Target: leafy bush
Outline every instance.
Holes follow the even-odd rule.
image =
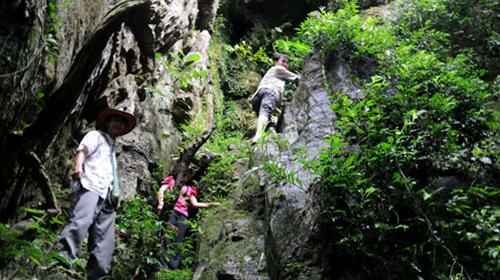
[[[152,206],[148,204],[145,198],[138,197],[125,203],[122,208],[121,214],[117,216],[117,220],[116,224],[118,237],[116,249],[115,248],[112,276],[116,279],[122,279],[129,278],[131,274],[142,279],[151,279],[155,268],[159,266],[161,260],[166,261],[180,250],[182,257],[182,268],[190,268],[193,261],[193,237],[187,236],[183,242],[179,244],[174,244],[176,232],[170,227],[166,225],[166,221],[176,198],[172,192],[166,192],[165,197],[166,217],[160,218],[155,212]]]
[[[259,48],[256,52],[249,44],[243,41],[233,46],[226,44],[223,45],[223,50],[221,55],[219,58],[219,72],[221,80],[221,87],[224,92],[224,95],[232,99],[236,99],[250,96],[256,89],[260,80],[262,69],[266,70],[272,64],[272,60],[268,57],[263,48]]]
[[[359,56],[365,55],[374,57],[388,55],[384,52],[395,44],[395,37],[391,32],[391,27],[387,26],[381,26],[379,20],[370,17],[366,20],[358,14],[358,7],[355,1],[347,1],[343,8],[334,13],[326,10],[322,10],[312,13],[300,26],[298,30],[297,38],[301,41],[306,43],[325,53],[330,53],[336,50],[343,49],[348,50]]]
[[[291,184],[297,186],[301,186],[302,184],[296,173],[296,172],[288,170],[279,163],[275,162],[271,160],[269,160],[263,163],[263,169],[270,178],[270,184]]]
[[[452,52],[442,44],[450,38],[450,34],[427,25],[422,29],[414,29],[382,23],[370,18],[359,17],[356,4],[351,0],[335,13],[323,10],[311,16],[299,27],[298,39],[328,54],[341,50],[353,57],[369,57],[377,61],[375,72],[367,81],[361,81],[366,97],[356,102],[345,96],[334,94],[338,133],[329,137],[329,148],[322,154],[318,164],[311,164],[321,176],[325,195],[323,203],[325,226],[335,232],[334,247],[338,261],[357,259],[363,260],[360,264],[369,278],[406,279],[446,279],[451,278],[494,279],[500,268],[500,243],[499,212],[500,192],[494,188],[498,181],[493,175],[498,173],[498,143],[494,139],[498,137],[498,115],[492,110],[499,93],[489,84],[481,79],[484,73],[475,66],[473,56],[469,51],[456,49]],[[436,1],[409,1],[424,4]],[[436,14],[443,8],[436,5]],[[459,183],[442,183],[446,180]]]
[[[279,52],[290,56],[290,69],[297,72],[302,66],[304,57],[311,51],[310,45],[295,39],[284,39],[289,32],[284,30],[292,30],[290,23],[285,23],[280,26],[269,26],[269,24],[257,21],[250,32],[247,33],[239,42],[232,45],[225,43],[229,40],[223,36],[228,32],[227,22],[222,17],[218,17],[217,22],[218,35],[211,46],[217,45],[222,50],[215,55],[211,55],[212,59],[218,60],[219,74],[224,95],[230,99],[238,99],[250,96],[256,89],[260,80],[265,73],[274,63],[272,57]]]
[[[207,173],[201,180],[200,185],[204,188],[203,192],[209,199],[222,198],[226,197],[231,190],[230,186],[235,181],[234,174],[236,161],[248,156],[248,148],[243,138],[244,131],[248,129],[245,123],[247,121],[243,112],[236,103],[230,101],[225,104],[225,108],[221,113],[217,115],[217,129],[214,133],[211,138],[205,146],[205,150],[219,156],[214,161],[208,168]]]
[[[291,71],[297,71],[302,68],[304,61],[305,56],[311,52],[311,46],[299,40],[288,40],[280,39],[274,42],[274,46],[276,50],[280,53],[288,55],[289,59],[289,67]]]
[[[54,248],[58,238],[57,230],[64,224],[61,215],[50,215],[42,210],[30,208],[25,208],[24,211],[30,218],[27,223],[27,227],[22,229],[3,224],[0,224],[0,254],[0,278],[4,279],[21,278],[23,279],[35,276],[46,278],[51,274],[54,274],[54,270],[47,270],[57,253]],[[72,276],[73,278],[82,277],[83,271],[76,271]]]
[[[191,90],[195,82],[207,77],[208,76],[208,72],[196,66],[196,63],[200,61],[202,57],[200,53],[196,52],[185,54],[181,52],[173,52],[169,54],[169,59],[162,59],[162,55],[159,53],[156,54],[156,60],[163,61],[163,65],[168,73],[173,79],[173,83],[175,91],[187,91]]]
[[[191,270],[183,269],[181,270],[163,270],[156,274],[154,279],[157,280],[191,280],[193,276],[193,274]]]
[[[485,77],[491,80],[497,76],[499,71],[500,54],[499,52],[500,44],[498,28],[500,24],[500,20],[497,15],[500,13],[500,2],[495,0],[483,0],[479,1],[459,0],[452,1],[448,0],[422,0],[418,1],[398,1],[399,10],[398,23],[399,33],[404,34],[421,30],[434,30],[448,34],[451,47],[449,50],[453,53],[459,52],[465,48],[470,48],[474,50],[474,59],[480,65],[488,70]]]
[[[352,1],[347,3],[345,7],[337,12],[333,13],[323,9],[317,12],[313,12],[300,26],[298,30],[298,39],[315,47],[319,47],[326,52],[334,50],[337,46],[349,43],[355,31],[358,30],[361,22],[361,17],[357,14],[358,8],[356,4]]]

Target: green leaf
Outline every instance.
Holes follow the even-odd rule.
[[[192,52],[185,56],[183,60],[185,64],[189,64],[197,62],[201,60],[202,59],[202,55],[198,52]]]
[[[45,211],[43,210],[32,208],[23,208],[23,210],[27,213],[29,213],[37,215],[44,215],[45,213]]]
[[[424,190],[422,191],[423,195],[423,200],[426,201],[432,197],[433,196],[432,193],[429,193]]]
[[[369,196],[377,191],[377,189],[373,187],[368,187],[370,188],[365,189],[364,194],[367,199]]]

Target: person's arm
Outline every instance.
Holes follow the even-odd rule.
[[[158,210],[162,210],[162,209],[164,205],[164,193],[166,190],[171,191],[172,191],[175,185],[175,179],[172,177],[174,176],[168,176],[164,178],[160,184],[160,188],[158,192],[157,193],[158,206],[157,207]]]
[[[85,149],[78,150],[75,156],[75,167],[74,171],[73,176],[75,179],[79,179],[82,177],[83,173],[83,164],[86,158],[86,148],[83,148]]]
[[[86,159],[94,153],[99,145],[99,140],[100,134],[96,131],[92,131],[87,133],[82,140],[79,145],[76,151],[75,160],[74,172],[72,175],[75,180],[80,179],[83,175],[84,171],[83,169],[83,165]]]
[[[158,205],[157,208],[158,210],[162,210],[162,209],[164,205],[164,193],[166,189],[167,191],[168,185],[162,184],[157,194]]]
[[[298,79],[300,79],[300,75],[294,73],[288,70],[284,67],[282,66],[278,66],[277,68],[276,66],[276,70],[275,74],[277,78],[284,80],[288,80],[292,81]]]
[[[193,195],[189,197],[191,206],[198,208],[206,208],[214,206],[218,206],[221,204],[217,202],[198,202],[195,196]]]

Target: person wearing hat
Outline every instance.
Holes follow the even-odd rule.
[[[288,56],[279,53],[276,57],[275,65],[269,69],[261,80],[256,91],[249,99],[252,105],[252,108],[257,115],[256,131],[255,136],[251,139],[252,143],[256,143],[260,138],[266,127],[273,112],[281,103],[282,96],[285,88],[285,81],[293,81],[301,78],[300,75],[293,73],[288,70]]]
[[[81,141],[76,151],[75,162],[75,167],[73,175],[75,200],[69,223],[65,227],[61,234],[59,242],[62,248],[60,252],[58,262],[62,259],[63,265],[70,267],[77,258],[81,242],[89,233],[88,248],[90,255],[87,265],[87,279],[100,279],[109,273],[115,244],[114,233],[115,207],[117,208],[119,200],[119,190],[115,146],[115,139],[131,131],[136,126],[136,120],[134,116],[123,111],[107,108],[100,113],[96,120],[96,130],[88,132]]]

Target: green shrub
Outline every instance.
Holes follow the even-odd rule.
[[[432,16],[441,13],[451,2],[443,1],[408,1],[430,6],[428,22],[418,28],[390,24],[359,16],[354,2],[350,1],[335,13],[323,10],[311,16],[299,27],[298,39],[328,54],[342,49],[350,58],[365,57],[376,59],[377,66],[369,80],[360,81],[366,96],[362,100],[354,101],[335,93],[333,109],[336,113],[338,133],[329,138],[329,149],[322,154],[318,163],[311,164],[321,176],[324,194],[324,222],[335,231],[334,249],[340,256],[365,259],[358,268],[376,273],[375,263],[387,269],[399,278],[415,279],[419,277],[441,279],[466,277],[472,279],[494,279],[499,270],[500,254],[499,204],[500,192],[493,187],[498,180],[491,175],[498,171],[498,145],[494,139],[498,137],[498,113],[492,112],[499,94],[493,86],[482,80],[484,72],[476,67],[474,54],[467,50],[449,49],[445,44],[450,37],[447,29],[434,29]],[[442,177],[460,178],[460,185],[449,186],[438,183]]]
[[[112,276],[116,279],[124,279],[130,277],[130,275],[136,275],[142,279],[150,279],[155,267],[157,267],[162,259],[166,260],[175,255],[176,252],[180,251],[182,256],[182,264],[181,268],[190,268],[192,264],[194,253],[192,236],[187,236],[183,242],[179,244],[174,243],[176,233],[171,227],[167,226],[166,221],[174,204],[176,198],[173,192],[165,192],[165,217],[161,218],[155,212],[152,206],[148,204],[146,199],[141,197],[137,197],[130,201],[124,203],[120,215],[117,216],[116,226],[117,230],[117,245],[115,249]]]
[[[217,128],[211,138],[204,147],[206,151],[216,154],[218,157],[211,164],[208,168],[207,173],[202,179],[200,184],[203,188],[203,195],[209,199],[225,198],[231,190],[231,185],[235,180],[234,175],[236,160],[248,157],[248,147],[243,138],[245,132],[248,128],[246,125],[246,117],[243,112],[236,103],[230,101],[226,102],[224,110],[218,114],[216,120],[217,124]]]
[[[222,53],[218,59],[219,61],[219,73],[221,81],[221,87],[225,96],[231,99],[236,99],[250,96],[256,89],[261,78],[262,72],[266,70],[272,63],[272,61],[261,46],[256,52],[249,44],[243,41],[233,46],[223,43]]]
[[[479,1],[459,0],[414,0],[412,1],[398,1],[398,22],[397,26],[399,33],[404,35],[413,32],[421,30],[434,30],[434,32],[444,32],[449,38],[449,43],[445,46],[451,46],[448,50],[453,53],[468,48],[473,49],[474,55],[474,59],[481,66],[488,70],[485,77],[491,80],[497,76],[499,69],[500,56],[498,50],[500,43],[498,29],[500,21],[497,15],[500,13],[500,2],[495,0],[483,0]]]
[[[191,280],[193,276],[193,274],[191,270],[183,269],[181,270],[162,270],[156,274],[154,279],[157,280]]]
[[[0,243],[2,250],[0,250],[0,266],[2,269],[0,272],[0,278],[10,279],[14,276],[24,279],[29,277],[36,276],[45,278],[56,271],[47,269],[57,254],[55,246],[58,238],[58,231],[64,223],[62,215],[51,216],[42,210],[30,208],[24,208],[23,210],[29,218],[27,227],[21,230],[17,228],[4,224],[0,224]],[[72,276],[74,278],[82,277],[83,271],[76,271]]]
[[[202,57],[200,53],[196,52],[185,54],[181,52],[173,52],[169,54],[169,59],[163,59],[161,54],[159,53],[156,54],[156,59],[163,62],[163,66],[164,66],[169,76],[173,79],[172,83],[175,91],[191,91],[195,82],[200,81],[208,76],[208,72],[204,70],[197,67],[196,63],[200,61]]]
[[[299,40],[289,40],[279,39],[274,42],[274,46],[276,50],[280,53],[288,55],[289,59],[289,67],[291,71],[297,71],[302,69],[304,63],[304,59],[311,51],[311,46]]]
[[[300,25],[297,35],[298,40],[326,54],[343,49],[354,56],[362,57],[364,56],[381,59],[391,54],[387,52],[396,42],[396,38],[392,33],[392,27],[387,25],[381,25],[380,21],[371,17],[365,19],[358,14],[358,8],[354,0],[344,3],[344,7],[336,12],[325,10],[314,12]]]
[[[355,30],[359,30],[361,22],[361,18],[358,14],[358,6],[352,1],[346,4],[344,8],[339,10],[335,13],[325,10],[321,10],[318,12],[313,12],[300,26],[298,30],[298,39],[326,52],[334,50],[338,45],[342,45],[350,43],[350,39],[353,35]]]

